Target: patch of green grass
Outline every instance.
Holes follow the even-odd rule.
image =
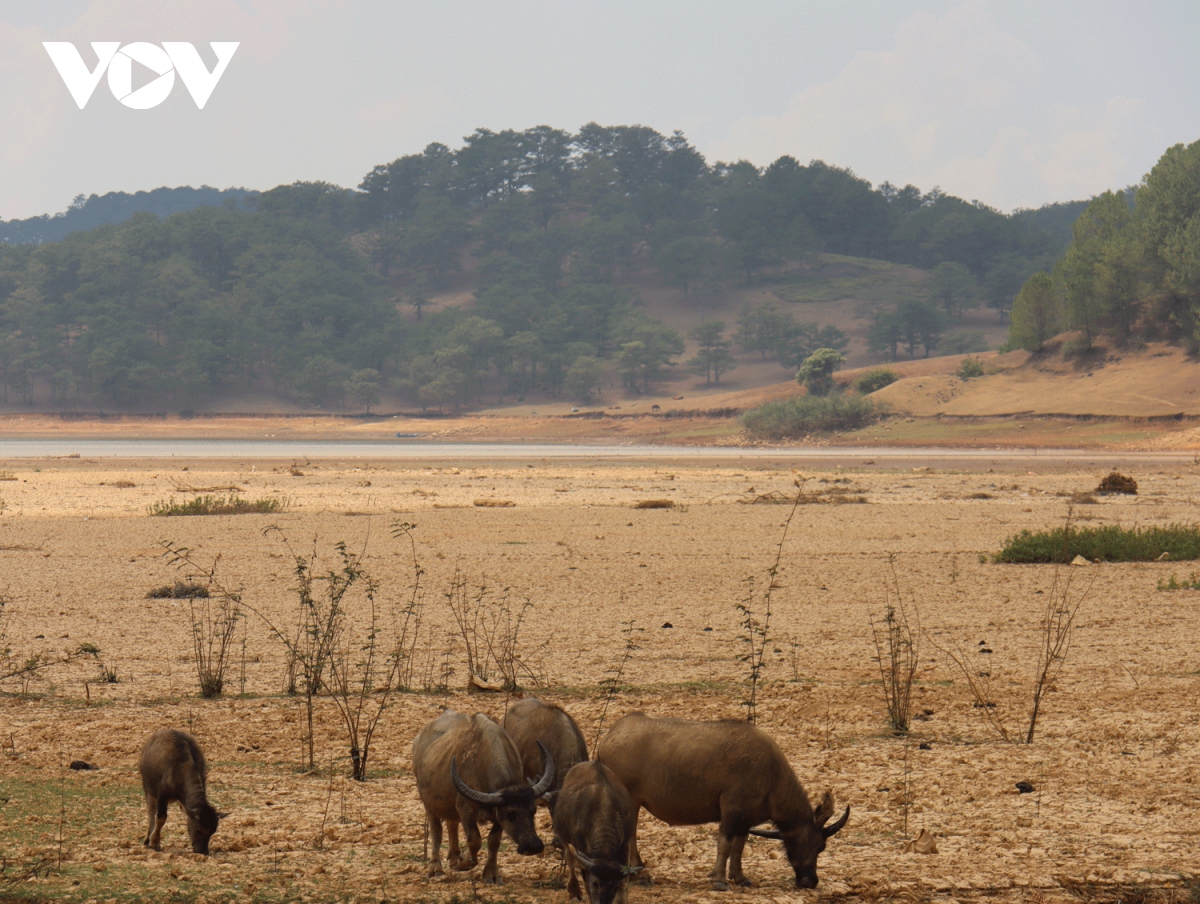
[[[884,261],[830,254],[815,254],[808,257],[803,269],[761,276],[761,282],[778,286],[773,292],[781,301],[800,304],[833,302],[848,299],[864,302],[893,303],[898,293],[922,300],[929,299],[930,289],[926,274],[915,268]]]
[[[880,407],[869,399],[856,395],[832,395],[823,397],[806,395],[765,404],[745,413],[743,422],[747,430],[753,435],[770,439],[792,438],[817,433],[857,429],[873,421],[880,414]]]
[[[1061,527],[1048,531],[1034,531],[1024,530],[1007,540],[1003,549],[991,558],[997,563],[1069,563],[1078,555],[1091,561],[1100,560],[1110,562],[1155,561],[1164,558],[1174,561],[1200,559],[1200,526],[1175,524],[1164,527],[1128,528],[1112,525],[1090,528]]]
[[[176,502],[172,500],[161,500],[150,505],[147,510],[151,516],[186,516],[281,513],[287,509],[287,499],[263,498],[249,501],[233,494],[227,497],[203,495],[186,502]]]
[[[1200,580],[1193,571],[1190,577],[1182,582],[1178,581],[1173,572],[1168,580],[1159,579],[1156,588],[1160,592],[1165,591],[1188,590],[1200,590]]]

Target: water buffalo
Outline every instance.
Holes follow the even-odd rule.
[[[138,766],[142,781],[149,824],[143,844],[161,852],[161,833],[167,818],[168,803],[178,801],[185,811],[189,836],[194,853],[209,854],[209,842],[224,814],[218,813],[209,803],[206,796],[207,765],[202,752],[195,738],[182,730],[164,729],[155,732],[149,737],[140,755]]]
[[[836,822],[826,825],[833,814],[833,798],[827,791],[815,811],[782,751],[765,733],[750,724],[736,721],[699,722],[667,718],[651,718],[640,712],[624,716],[600,742],[596,758],[611,769],[627,789],[637,812],[643,806],[655,817],[675,826],[719,822],[718,851],[711,877],[714,889],[727,891],[726,868],[728,863],[730,880],[739,885],[749,885],[740,865],[747,834],[782,839],[798,888],[815,888],[818,883],[816,863],[828,840],[848,822],[849,806]],[[642,866],[636,843],[636,829],[630,844],[630,864]],[[775,831],[751,829],[769,819],[777,827]]]
[[[516,702],[505,715],[503,725],[505,733],[511,738],[521,757],[526,779],[535,779],[543,773],[544,765],[539,742],[547,749],[555,762],[556,778],[543,798],[552,814],[558,792],[566,775],[575,764],[589,760],[585,739],[572,717],[558,706],[530,697]]]
[[[625,788],[610,769],[598,762],[584,762],[575,765],[564,778],[553,815],[555,836],[565,850],[570,879],[568,891],[572,899],[581,900],[580,886],[575,874],[576,861],[580,865],[590,904],[621,904],[625,898],[626,879],[640,868],[627,865],[630,844],[636,828],[637,810]]]
[[[432,853],[429,877],[442,874],[441,856],[442,820],[446,821],[450,833],[448,856],[454,869],[469,870],[476,865],[481,839],[478,823],[482,818],[493,823],[488,838],[488,855],[481,879],[487,884],[502,884],[495,860],[502,835],[507,833],[521,855],[541,854],[544,845],[535,832],[534,821],[538,798],[549,789],[555,778],[554,759],[543,749],[546,768],[532,787],[524,778],[521,759],[514,745],[498,724],[481,712],[469,717],[448,709],[422,729],[413,743],[413,771],[430,826]],[[462,823],[469,853],[466,857],[460,854],[457,828]]]

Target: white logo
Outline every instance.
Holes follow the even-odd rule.
[[[79,108],[84,108],[107,69],[109,89],[121,103],[133,109],[150,109],[162,103],[172,90],[177,72],[200,110],[204,107],[240,42],[209,42],[217,58],[217,65],[209,72],[196,49],[188,42],[163,42],[161,46],[145,42],[134,42],[123,46],[118,42],[90,42],[99,60],[95,69],[90,71],[75,46],[69,42],[42,42]],[[157,77],[133,91],[133,62],[150,69]]]

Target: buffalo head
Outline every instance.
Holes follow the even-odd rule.
[[[458,793],[470,800],[493,811],[493,818],[516,845],[519,855],[533,855],[542,853],[544,846],[535,829],[534,820],[538,799],[548,791],[554,782],[555,768],[553,758],[539,740],[538,745],[543,755],[545,764],[542,776],[536,782],[526,786],[515,786],[492,792],[482,792],[470,787],[459,775],[455,758],[451,758],[451,779]]]
[[[751,829],[749,833],[762,837],[782,840],[790,863],[795,873],[795,880],[797,888],[816,888],[819,882],[816,869],[817,858],[825,849],[827,840],[844,827],[848,821],[850,810],[848,806],[837,821],[827,825],[828,820],[832,817],[834,809],[833,797],[826,791],[820,804],[814,812],[811,822],[803,821],[799,824],[782,830],[763,830]]]

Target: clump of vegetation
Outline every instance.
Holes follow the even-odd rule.
[[[800,437],[808,434],[861,428],[875,420],[881,412],[881,407],[869,399],[856,395],[834,395],[825,397],[808,395],[765,404],[749,411],[743,417],[743,424],[752,435],[770,439]]]
[[[636,502],[633,506],[634,509],[671,509],[675,507],[675,503],[671,500],[667,499],[649,499]]]
[[[247,500],[235,495],[224,497],[209,495],[203,495],[186,502],[177,502],[173,500],[161,500],[151,504],[147,509],[151,516],[189,516],[281,513],[287,508],[286,500],[276,498],[262,498],[254,500]]]
[[[146,599],[177,599],[208,598],[210,594],[208,587],[191,581],[177,581],[172,584],[165,585],[149,590],[146,595]]]
[[[1178,524],[1163,527],[1129,528],[1112,525],[1090,528],[1076,528],[1068,524],[1049,531],[1023,531],[1009,538],[1001,551],[993,556],[993,562],[1015,564],[1069,563],[1077,556],[1082,556],[1090,561],[1127,562],[1169,559],[1173,561],[1200,559],[1200,527]]]
[[[0,469],[0,481],[16,481],[18,478],[12,471]]]
[[[1159,579],[1157,583],[1157,590],[1161,592],[1166,591],[1189,590],[1200,590],[1200,578],[1193,572],[1188,579],[1181,582],[1177,580],[1176,576],[1173,572],[1168,580]]]
[[[911,711],[911,691],[919,666],[919,647],[920,627],[919,614],[913,601],[911,623],[909,616],[909,607],[905,606],[893,558],[888,556],[894,585],[885,589],[887,598],[882,623],[877,623],[871,615],[871,627],[890,726],[896,732],[905,733],[909,730]]]
[[[889,368],[875,368],[857,378],[854,383],[854,388],[860,395],[868,395],[897,381],[899,376]]]
[[[796,381],[807,388],[809,395],[816,396],[826,396],[834,389],[833,372],[847,359],[835,349],[825,348],[818,348],[804,361],[797,372]]]
[[[1128,476],[1114,471],[1102,479],[1096,490],[1100,495],[1137,495],[1138,489],[1136,481]]]
[[[957,376],[963,381],[983,376],[985,372],[983,364],[980,360],[969,355],[960,362],[960,366],[957,372]]]

